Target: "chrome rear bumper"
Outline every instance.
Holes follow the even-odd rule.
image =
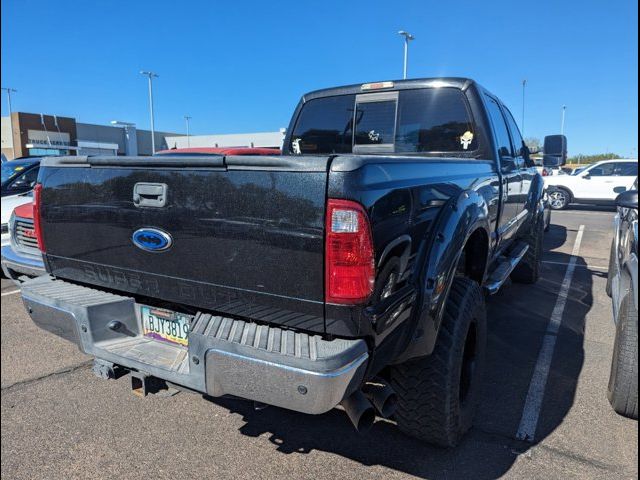
[[[77,344],[81,350],[99,359],[213,396],[232,395],[305,413],[320,414],[330,410],[361,386],[368,359],[368,352],[365,340],[325,340],[318,336],[198,312],[191,323],[188,348],[150,339],[142,335],[140,320],[134,299],[74,284],[47,276],[23,283],[22,294],[25,305],[34,322],[42,328]],[[115,331],[107,327],[115,319],[123,326]]]

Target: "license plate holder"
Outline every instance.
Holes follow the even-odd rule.
[[[157,308],[141,305],[139,310],[142,326],[142,331],[144,336],[159,341],[188,347],[188,335],[192,316],[164,309]]]

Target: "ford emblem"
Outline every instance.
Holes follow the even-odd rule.
[[[133,243],[140,249],[150,252],[160,252],[168,250],[172,245],[173,241],[171,235],[159,229],[153,228],[142,228],[135,231],[132,236]]]

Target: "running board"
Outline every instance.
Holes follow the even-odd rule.
[[[500,263],[494,271],[492,272],[484,286],[485,291],[490,295],[496,294],[522,259],[528,250],[529,245],[523,242],[516,244],[509,254],[510,255],[501,257]]]

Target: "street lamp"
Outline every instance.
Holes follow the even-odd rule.
[[[416,38],[414,36],[409,33],[405,31],[402,30],[398,32],[399,35],[404,36],[404,60],[403,75],[403,79],[407,79],[407,71],[408,53],[408,49],[409,41],[413,40]]]
[[[155,154],[156,151],[155,146],[155,139],[154,118],[153,101],[153,97],[152,78],[158,78],[157,74],[151,71],[140,71],[140,74],[148,77],[149,100],[150,108],[151,133],[152,150],[152,154]]]
[[[16,89],[4,87],[1,87],[1,89],[7,92],[8,107],[9,113],[10,135],[11,135],[12,155],[15,160],[15,147],[13,135],[13,125],[11,116],[12,114],[11,93],[16,93],[17,91]]]
[[[184,117],[186,124],[187,140],[188,148],[190,148],[190,121],[192,118],[191,116],[187,115],[184,116]]]
[[[563,105],[562,109],[561,130],[561,134],[564,135],[565,127],[565,119],[567,106],[565,105]]]

